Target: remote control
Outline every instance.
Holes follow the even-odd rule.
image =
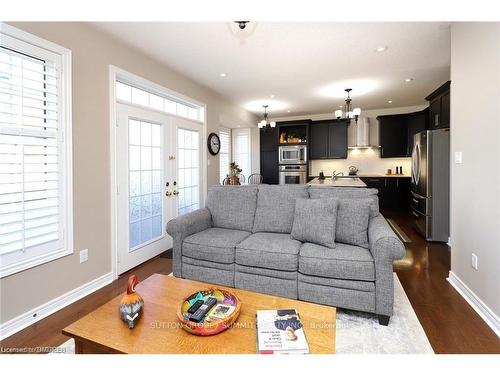
[[[192,314],[196,312],[200,306],[202,306],[204,301],[202,300],[196,300],[193,305],[189,308],[187,312],[190,314]]]
[[[196,323],[200,323],[205,317],[208,312],[215,306],[217,302],[216,298],[211,297],[207,299],[207,301],[188,319]]]

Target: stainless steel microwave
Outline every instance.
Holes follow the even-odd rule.
[[[307,146],[303,145],[297,145],[293,146],[279,146],[279,164],[307,164]]]

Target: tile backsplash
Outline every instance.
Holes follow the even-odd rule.
[[[379,149],[358,149],[348,150],[348,159],[315,160],[309,161],[309,176],[318,176],[321,170],[329,177],[334,169],[338,172],[342,172],[346,175],[348,174],[350,166],[355,166],[359,170],[358,174],[385,174],[388,169],[392,169],[392,173],[396,173],[396,166],[403,166],[403,174],[407,175],[411,175],[411,158],[380,158]]]

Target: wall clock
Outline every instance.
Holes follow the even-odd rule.
[[[209,152],[214,156],[218,154],[220,150],[220,140],[219,136],[215,133],[210,133],[208,137],[207,144]]]

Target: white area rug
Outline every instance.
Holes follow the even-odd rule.
[[[376,316],[371,314],[339,309],[337,311],[336,354],[430,354],[434,352],[396,274],[394,272],[394,314],[391,318],[388,326],[380,325]],[[65,348],[58,353],[74,354],[75,350],[74,340],[70,339],[57,348]]]
[[[394,314],[391,318],[388,326],[380,325],[375,315],[347,310],[337,309],[336,353],[341,354],[361,353],[370,354],[430,354],[434,352],[422,327],[412,307],[396,274],[394,272]]]

